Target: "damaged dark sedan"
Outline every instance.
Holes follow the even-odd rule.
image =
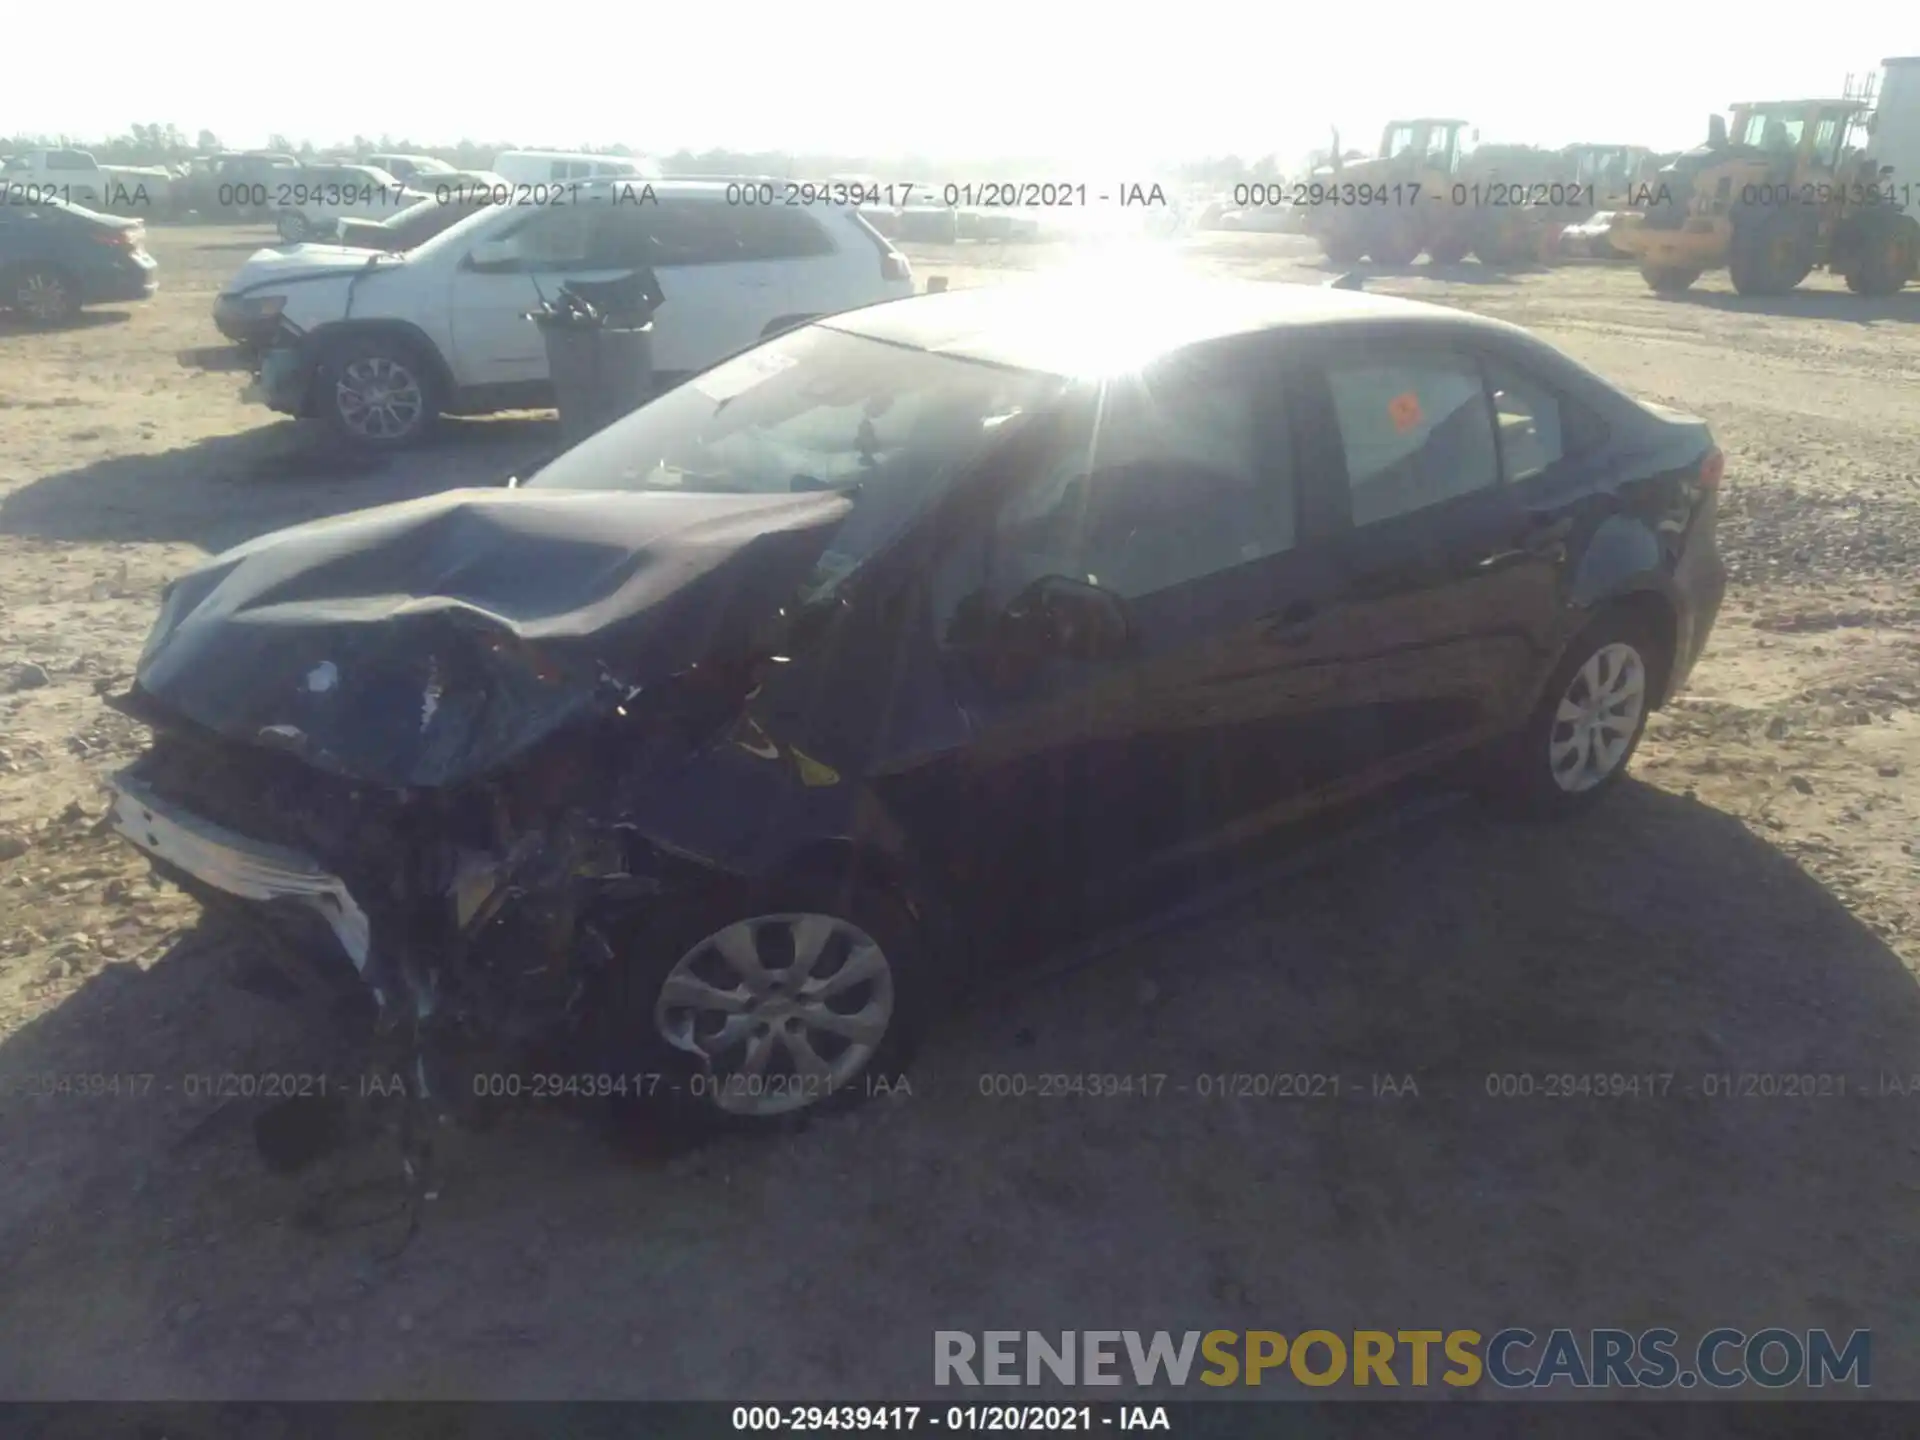
[[[116,780],[115,825],[172,880],[263,917],[331,984],[361,997],[428,1097],[463,1100],[475,1080],[555,1053],[597,1093],[761,1123],[857,1098],[899,1069],[930,1016],[1027,928],[1084,895],[1125,892],[1421,772],[1461,765],[1504,805],[1538,816],[1576,812],[1620,781],[1650,712],[1681,686],[1705,643],[1726,583],[1713,532],[1723,459],[1703,421],[1639,402],[1518,328],[1446,309],[1325,287],[1195,281],[1117,305],[1110,292],[1048,281],[918,297],[830,318],[773,338],[672,390],[511,488],[451,492],[301,526],[242,544],[171,584],[123,708],[154,728],[153,748]]]

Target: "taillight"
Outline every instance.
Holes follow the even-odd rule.
[[[1705,490],[1713,491],[1718,489],[1724,476],[1725,466],[1725,456],[1718,446],[1710,449],[1701,462],[1698,480],[1700,487]]]
[[[113,230],[97,230],[92,232],[92,237],[96,242],[116,248],[131,249],[137,247],[131,231],[115,229]]]

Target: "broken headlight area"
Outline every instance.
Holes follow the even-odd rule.
[[[289,958],[315,977],[339,980],[344,956],[372,1001],[379,1067],[405,1076],[409,1090],[448,1112],[469,1112],[484,1091],[473,1076],[543,1062],[571,1043],[591,1043],[593,1005],[619,942],[623,914],[685,877],[693,861],[661,855],[623,819],[647,768],[683,756],[696,735],[633,692],[612,687],[600,722],[557,734],[488,779],[440,789],[393,789],[349,781],[285,750],[240,744],[162,714],[137,692],[117,703],[157,727],[150,751],[116,778],[115,827],[165,874],[211,904],[260,919]],[[713,698],[697,685],[674,719],[705,718]]]

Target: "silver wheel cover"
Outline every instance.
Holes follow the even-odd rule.
[[[1565,793],[1580,794],[1603,782],[1623,764],[1645,708],[1646,668],[1640,653],[1630,644],[1615,641],[1596,650],[1573,676],[1558,703],[1548,739],[1549,765],[1556,784]]]
[[[390,440],[404,436],[420,424],[425,407],[424,389],[418,377],[404,364],[388,356],[365,356],[351,361],[340,374],[335,386],[335,402],[341,422],[353,435],[372,440]]]
[[[18,287],[16,301],[33,319],[45,323],[61,318],[67,309],[68,295],[64,282],[57,276],[37,272],[27,276]]]
[[[763,1117],[794,1112],[819,1103],[857,1080],[884,1039],[894,1012],[894,982],[886,955],[870,936],[844,919],[815,913],[768,914],[738,921],[705,938],[679,959],[662,984],[654,1009],[655,1027],[666,1042],[701,1059],[706,1072],[698,1084],[703,1097],[727,1113]]]

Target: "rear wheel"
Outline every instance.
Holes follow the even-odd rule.
[[[1603,613],[1569,645],[1529,720],[1492,754],[1485,788],[1490,800],[1509,813],[1538,818],[1557,818],[1585,810],[1620,782],[1643,735],[1657,681],[1667,662],[1663,644],[1645,616],[1628,608]]]
[[[1688,290],[1701,274],[1702,270],[1686,267],[1652,265],[1641,266],[1641,272],[1644,282],[1655,292],[1661,294],[1680,294]]]
[[[30,323],[39,326],[53,326],[71,321],[81,309],[78,288],[64,272],[52,266],[27,266],[8,273],[3,292],[8,306]]]
[[[277,231],[284,240],[297,243],[306,239],[311,228],[305,215],[297,210],[285,210],[279,215],[276,222]]]

